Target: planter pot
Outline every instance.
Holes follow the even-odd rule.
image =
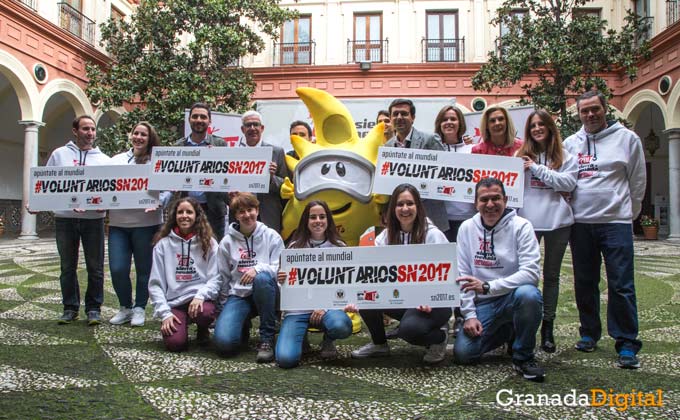
[[[642,226],[644,237],[647,240],[657,240],[658,238],[658,226]]]

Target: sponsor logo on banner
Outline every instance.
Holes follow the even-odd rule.
[[[112,198],[113,203],[114,202],[117,202],[118,200],[117,196],[114,195]]]
[[[360,301],[375,302],[379,300],[379,295],[377,291],[364,291],[362,292],[358,292],[357,295],[357,300]]]
[[[191,177],[186,177],[184,181],[185,181],[186,184],[190,184],[191,182]]]
[[[398,289],[394,289],[393,293],[393,297],[396,299],[398,299],[400,295],[399,291]]]
[[[74,203],[78,202],[77,201],[77,197],[76,196],[72,196],[71,198],[71,202]]]
[[[451,186],[440,186],[437,188],[437,192],[440,194],[449,195],[453,195],[455,192],[455,187]]]
[[[228,178],[224,178],[223,181],[223,185],[226,185],[224,186],[228,185],[229,181]]]
[[[210,178],[203,178],[199,180],[199,185],[202,186],[212,186],[214,183],[214,179]]]
[[[96,196],[92,197],[88,197],[86,200],[87,204],[91,205],[95,205],[103,203],[102,202],[102,197],[100,196]]]
[[[344,299],[345,295],[345,293],[343,289],[338,289],[336,292],[336,298],[339,299]]]

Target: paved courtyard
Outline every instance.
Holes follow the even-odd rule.
[[[60,315],[59,262],[53,238],[34,241],[0,240],[0,419],[459,419],[680,419],[680,244],[661,241],[636,241],[636,278],[643,350],[640,354],[642,369],[628,372],[614,367],[615,354],[611,338],[602,339],[595,353],[583,354],[572,349],[578,330],[569,253],[564,260],[556,333],[559,350],[554,354],[537,353],[547,372],[546,383],[538,384],[523,380],[510,369],[510,359],[502,350],[488,355],[478,367],[453,366],[450,356],[441,366],[427,367],[420,362],[425,350],[400,342],[392,342],[393,357],[358,361],[349,358],[350,351],[369,340],[365,331],[337,343],[342,357],[330,362],[322,362],[315,351],[303,359],[303,366],[289,371],[255,363],[255,329],[251,333],[251,350],[234,359],[219,358],[211,348],[200,348],[193,343],[185,354],[171,354],[163,350],[158,321],[150,321],[142,328],[104,324],[89,328],[83,320],[67,326],[58,326],[55,319]],[[615,393],[663,391],[662,407],[622,407],[518,406],[498,404],[497,392],[510,389],[513,394],[590,394],[592,387]],[[118,305],[107,270],[103,314],[106,320],[116,312]],[[321,338],[319,334],[310,335],[315,350]],[[607,295],[602,294],[603,314]],[[85,277],[81,259],[81,278]]]

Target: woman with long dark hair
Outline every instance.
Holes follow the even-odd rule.
[[[162,223],[162,211],[154,209],[145,209],[109,210],[109,229],[108,242],[109,264],[113,286],[120,304],[120,311],[109,320],[110,324],[119,325],[130,322],[131,326],[142,326],[145,322],[145,310],[148,299],[148,283],[152,262],[152,238]],[[147,122],[141,121],[134,126],[129,136],[132,148],[111,158],[111,164],[122,165],[150,164],[152,148],[160,145],[160,140],[153,126]],[[134,256],[136,280],[134,304],[132,297],[132,283],[130,278],[131,260]]]
[[[352,358],[363,358],[389,355],[389,347],[386,340],[383,319],[383,312],[391,317],[399,320],[398,337],[412,344],[426,347],[427,351],[423,359],[427,363],[437,363],[444,360],[448,335],[447,324],[453,310],[449,308],[432,308],[422,304],[419,308],[386,310],[363,310],[359,311],[370,332],[372,341],[351,353]],[[431,223],[427,217],[418,190],[410,184],[401,184],[395,188],[391,196],[386,213],[387,223],[386,229],[376,238],[375,246],[448,243],[445,235]],[[347,310],[357,310],[353,305],[348,305]]]
[[[309,326],[317,327],[324,331],[324,336],[321,347],[321,359],[330,359],[338,356],[334,340],[349,337],[352,332],[352,323],[347,314],[340,310],[332,310],[319,309],[312,311],[285,311],[284,316],[276,346],[276,360],[278,365],[283,368],[291,368],[298,365],[301,358],[304,338]],[[311,201],[305,206],[297,229],[293,234],[288,248],[332,248],[345,246],[337,233],[332,214],[327,204],[323,201]],[[279,283],[284,283],[287,277],[286,273],[279,271],[278,276]]]
[[[532,112],[527,119],[524,144],[517,152],[517,156],[524,159],[525,176],[524,195],[524,205],[517,213],[531,222],[538,240],[544,237],[545,253],[543,267],[543,321],[541,329],[541,348],[548,353],[555,352],[556,347],[553,330],[559,293],[559,277],[561,265],[574,221],[573,212],[565,196],[576,188],[578,169],[576,159],[563,148],[559,131],[551,115],[541,108]]]
[[[172,352],[184,351],[188,345],[188,326],[192,321],[198,325],[197,340],[200,344],[207,344],[209,340],[209,327],[214,319],[214,301],[218,294],[221,286],[221,280],[217,267],[217,250],[218,246],[202,207],[194,198],[184,197],[173,202],[166,222],[154,238],[153,264],[149,282],[149,292],[154,308],[154,315],[161,320],[161,331],[166,348]]]

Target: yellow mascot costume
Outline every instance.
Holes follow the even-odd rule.
[[[282,215],[282,236],[287,239],[297,227],[304,208],[310,200],[323,200],[328,204],[340,235],[344,242],[351,246],[357,245],[361,234],[369,227],[380,224],[380,207],[387,202],[388,196],[373,194],[372,187],[378,150],[383,143],[384,123],[377,124],[363,139],[359,138],[353,119],[345,106],[333,96],[324,91],[303,86],[295,91],[306,105],[313,119],[316,133],[316,144],[294,135],[291,136],[291,143],[300,159],[286,155],[286,161],[289,171],[294,174],[294,183],[287,177],[281,188],[281,198],[288,200]],[[360,330],[361,322],[357,314],[351,314],[354,333]]]

